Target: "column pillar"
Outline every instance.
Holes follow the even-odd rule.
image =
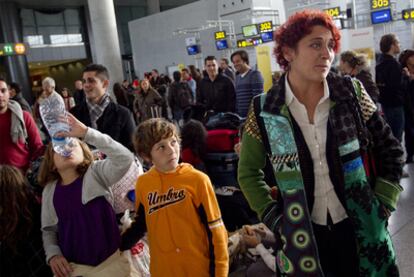
[[[147,0],[147,9],[148,15],[149,15],[161,12],[160,11],[160,1],[158,0]]]
[[[34,98],[32,92],[27,59],[25,55],[17,55],[13,56],[8,56],[0,58],[0,62],[4,63],[5,65],[7,76],[5,76],[8,82],[17,82],[22,88],[22,96],[31,104],[33,104]],[[23,42],[22,29],[20,19],[20,17],[16,3],[12,2],[0,2],[0,43],[10,43]]]
[[[93,38],[94,50],[94,62],[104,65],[108,69],[110,76],[110,81],[111,79],[109,90],[113,97],[112,86],[115,82],[121,82],[124,80],[121,55],[119,43],[114,6],[113,0],[88,0],[88,7],[90,18],[91,30],[91,34]],[[112,98],[116,101],[115,97]]]

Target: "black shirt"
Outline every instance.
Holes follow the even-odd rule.
[[[213,82],[212,80],[207,76],[202,79],[199,84],[197,88],[197,103],[203,105],[206,110],[213,110],[216,112],[235,112],[235,88],[233,82],[227,77],[221,74],[218,74]]]

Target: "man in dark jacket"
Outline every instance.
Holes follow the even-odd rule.
[[[85,93],[83,89],[83,84],[81,80],[77,80],[76,82],[75,80],[75,89],[73,97],[74,97],[75,103],[77,106],[85,101]]]
[[[23,110],[27,111],[32,114],[32,110],[29,104],[23,97],[21,93],[21,86],[18,84],[13,82],[9,84],[9,90],[12,101],[13,100],[17,101],[20,105],[22,109]]]
[[[221,74],[218,74],[218,67],[216,59],[214,56],[209,56],[205,58],[205,68],[207,73],[205,77],[201,80],[197,89],[197,103],[205,107],[206,110],[213,110],[216,112],[235,112],[235,88],[233,82],[227,77]]]
[[[134,121],[131,112],[126,108],[113,102],[107,92],[109,84],[109,76],[108,71],[103,65],[95,64],[91,64],[86,67],[83,72],[83,79],[84,89],[86,97],[86,101],[77,105],[70,111],[75,117],[88,126],[98,130],[103,133],[107,134],[120,143],[132,150],[133,148],[131,140],[131,137],[135,127]]]
[[[402,70],[400,65],[394,56],[400,52],[400,48],[398,38],[393,34],[385,34],[380,41],[380,49],[382,53],[376,66],[376,82],[380,92],[379,101],[381,103],[386,120],[390,126],[395,137],[401,141],[404,128],[404,93],[402,87]]]

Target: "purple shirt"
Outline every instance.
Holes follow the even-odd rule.
[[[111,205],[103,196],[95,198],[83,206],[81,201],[83,176],[79,178],[69,185],[63,185],[58,181],[54,194],[53,202],[58,218],[58,244],[64,256],[68,261],[81,264],[95,266],[101,263],[111,255],[119,248],[120,242],[120,233],[117,224],[115,214]]]

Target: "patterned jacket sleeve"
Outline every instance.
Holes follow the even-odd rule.
[[[393,135],[390,127],[378,111],[375,104],[370,97],[362,85],[361,86],[361,94],[359,98],[359,102],[361,107],[363,118],[370,133],[372,138],[372,151],[376,165],[377,176],[376,177],[375,192],[380,201],[391,210],[395,210],[400,192],[404,189],[398,184],[402,174],[402,168],[404,163],[403,158],[403,152],[401,144]]]
[[[239,184],[251,208],[263,219],[268,213],[269,209],[272,210],[276,201],[272,199],[269,186],[265,182],[263,169],[266,163],[266,151],[262,141],[258,124],[256,120],[252,104],[249,110],[244,129],[242,140],[242,144],[238,168],[238,178]]]

